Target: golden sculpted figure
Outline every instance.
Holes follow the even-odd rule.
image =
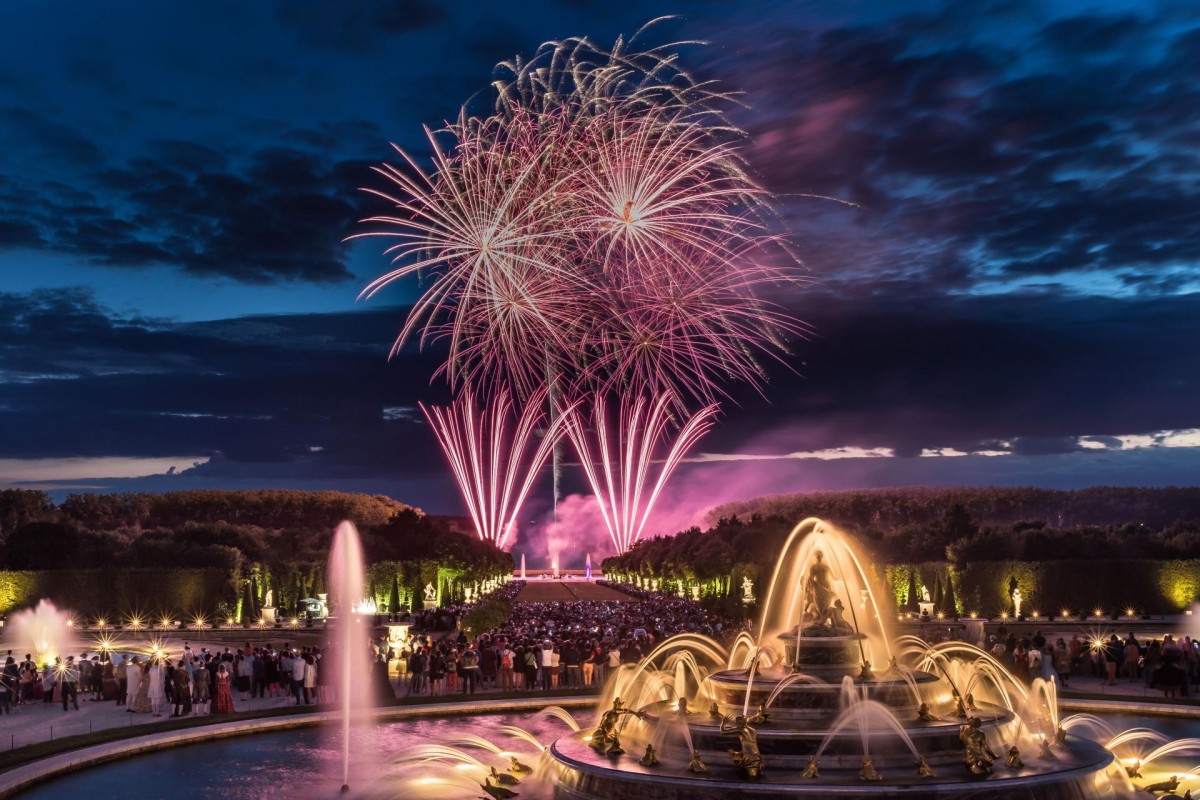
[[[644,756],[639,760],[639,764],[645,767],[650,767],[658,765],[660,763],[655,750],[652,744],[647,744]]]
[[[598,753],[614,756],[620,755],[625,752],[620,744],[618,726],[622,717],[628,715],[643,717],[645,712],[638,712],[624,707],[623,701],[618,697],[614,699],[612,708],[604,712],[598,725],[591,737],[590,746]]]
[[[990,750],[985,733],[981,727],[981,720],[976,717],[971,717],[968,722],[960,727],[960,740],[964,746],[964,762],[970,772],[975,775],[985,775],[992,773],[992,764],[998,756]]]
[[[1009,749],[1005,762],[1006,766],[1013,769],[1020,769],[1024,767],[1024,764],[1019,751],[1015,745]]]
[[[707,768],[701,759],[700,752],[693,750],[687,768],[689,772],[696,773],[700,773],[707,772]]]
[[[806,778],[819,778],[819,773],[818,764],[815,755],[809,757],[808,764],[802,773],[801,777]]]
[[[873,766],[873,762],[871,757],[863,757],[862,764],[858,776],[860,780],[867,781],[882,781],[883,777]]]
[[[919,777],[926,777],[931,778],[936,777],[936,774],[923,755],[918,758],[918,768],[917,773]]]
[[[723,733],[733,733],[738,737],[740,748],[736,749],[729,749],[734,765],[744,771],[749,778],[760,778],[764,768],[764,764],[757,743],[757,731],[749,725],[746,716],[739,715],[731,721],[727,717],[723,719],[719,730]]]
[[[823,551],[817,550],[814,556],[814,562],[810,565],[805,582],[805,610],[802,618],[811,618],[815,623],[823,625],[827,616],[827,610],[831,607],[834,596],[834,591],[831,583],[828,566],[823,562]]]

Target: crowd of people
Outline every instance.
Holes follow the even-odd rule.
[[[1115,633],[1107,637],[1085,638],[1079,634],[1049,638],[1039,633],[1021,636],[1002,631],[989,636],[986,649],[1021,680],[1027,682],[1039,677],[1048,680],[1056,680],[1063,686],[1069,686],[1072,676],[1089,676],[1102,679],[1106,685],[1116,685],[1119,678],[1132,682],[1143,682],[1147,687],[1161,690],[1168,696],[1188,696],[1191,685],[1200,684],[1200,643],[1186,636],[1177,638],[1170,635],[1140,641],[1132,631],[1123,639]]]
[[[31,653],[19,661],[10,651],[0,672],[0,713],[11,713],[15,706],[61,702],[63,711],[79,710],[79,694],[94,701],[113,700],[130,713],[146,713],[156,717],[235,713],[235,693],[242,703],[253,697],[288,697],[288,703],[309,705],[333,701],[333,674],[335,661],[329,657],[329,648],[284,645],[280,650],[269,644],[210,652],[205,646],[195,650],[186,642],[179,658],[171,659],[161,652],[124,657],[118,653],[57,657],[53,663],[39,667]]]
[[[401,661],[402,690],[405,695],[471,693],[483,690],[524,691],[588,688],[604,684],[608,673],[624,664],[636,663],[664,639],[677,633],[692,633],[729,640],[742,628],[740,621],[712,614],[692,600],[652,593],[621,585],[620,590],[630,596],[629,600],[529,602],[516,603],[509,619],[502,625],[477,635],[472,642],[464,633],[439,639],[432,636],[418,637],[397,655]],[[515,594],[519,586],[507,590]]]

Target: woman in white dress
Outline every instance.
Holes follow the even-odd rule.
[[[162,716],[161,711],[166,699],[165,694],[165,668],[161,660],[156,658],[152,663],[148,675],[149,687],[148,694],[153,716],[158,717]]]

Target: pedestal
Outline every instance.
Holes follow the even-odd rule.
[[[918,603],[921,617],[932,617],[934,614],[934,603],[923,601]]]
[[[438,606],[436,599],[424,599],[424,608],[427,610],[436,609]]]
[[[261,620],[267,625],[274,625],[277,621],[277,608],[272,606],[273,607],[263,607],[261,610]]]

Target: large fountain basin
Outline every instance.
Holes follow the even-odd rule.
[[[714,755],[705,760],[709,771],[698,775],[686,771],[686,760],[675,758],[651,769],[637,764],[638,755],[633,753],[613,758],[594,753],[581,734],[557,740],[547,751],[558,767],[556,797],[562,800],[643,800],[649,796],[661,800],[739,800],[743,798],[861,798],[865,799],[951,797],[958,799],[999,798],[1006,800],[1094,800],[1116,796],[1108,774],[1114,763],[1113,755],[1094,741],[1072,738],[1067,749],[1056,751],[1057,761],[1029,758],[1023,770],[1008,770],[998,761],[995,774],[981,778],[970,775],[961,764],[938,767],[938,778],[919,778],[912,763],[905,769],[883,768],[884,781],[875,783],[859,781],[856,769],[823,768],[818,779],[803,779],[798,769],[776,766],[765,753],[766,773],[756,781],[744,779],[732,764],[728,755]]]

